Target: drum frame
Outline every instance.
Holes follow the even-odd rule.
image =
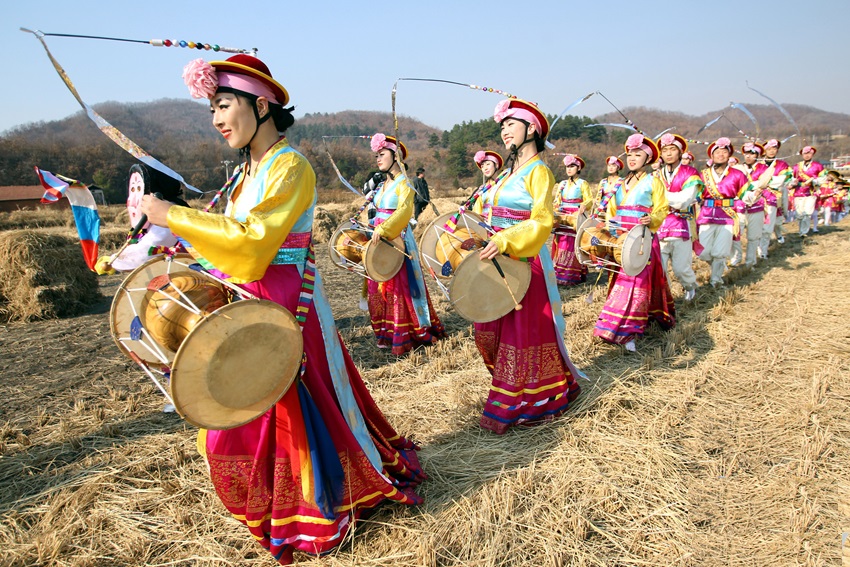
[[[366,264],[370,263],[366,258],[380,248],[374,248],[371,241],[371,236],[375,230],[351,219],[340,224],[332,234],[328,242],[328,248],[330,259],[335,266],[377,283],[388,281],[398,273],[403,265],[403,259],[399,264],[399,268],[389,277],[370,274]],[[361,246],[363,259],[361,263],[354,262],[343,256],[335,249],[336,236],[343,230],[359,230],[370,238],[366,244]],[[407,256],[404,250],[383,239],[378,245],[390,247],[403,256]],[[403,246],[403,241],[399,237],[398,242]]]

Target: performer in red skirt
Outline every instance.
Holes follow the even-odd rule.
[[[316,201],[315,173],[305,158],[289,145],[284,133],[294,122],[288,94],[258,58],[240,54],[223,61],[195,60],[184,69],[184,79],[195,98],[209,98],[214,125],[231,146],[248,157],[227,192],[228,202],[224,215],[202,212],[145,196],[141,207],[153,225],[165,227],[188,242],[203,267],[259,297],[279,303],[293,313],[306,313],[302,328],[306,358],[301,374],[280,401],[259,418],[230,430],[200,430],[198,446],[209,466],[212,481],[223,504],[281,564],[290,564],[295,550],[321,555],[341,543],[355,520],[367,510],[387,500],[409,505],[422,502],[413,490],[424,478],[412,443],[394,431],[372,399],[337,332],[320,277],[313,261],[311,232]]]
[[[531,269],[531,283],[520,303],[522,310],[514,310],[492,322],[474,324],[476,344],[492,377],[491,387],[481,420],[482,427],[503,435],[511,426],[547,421],[564,412],[581,391],[575,379],[581,375],[570,360],[564,341],[565,325],[550,255],[545,246],[553,225],[553,174],[540,157],[549,128],[545,115],[533,103],[514,98],[501,101],[495,109],[494,118],[500,124],[502,142],[511,153],[506,167],[510,171],[485,197],[490,209],[486,219],[496,232],[480,253],[482,260],[498,258],[502,253],[528,261]]]
[[[558,285],[565,286],[575,285],[586,281],[588,270],[575,255],[576,217],[591,208],[593,199],[589,184],[577,176],[585,166],[585,162],[580,156],[569,154],[562,159],[566,169],[567,178],[555,187],[554,210],[558,223],[555,227],[552,245],[552,258]]]
[[[668,204],[664,186],[658,177],[644,171],[646,165],[657,161],[659,152],[654,142],[640,134],[633,134],[626,142],[625,147],[629,172],[618,192],[610,199],[606,216],[610,232],[615,236],[636,226],[642,225],[652,232],[650,262],[638,276],[629,276],[621,270],[615,273],[609,282],[608,297],[594,329],[594,335],[608,342],[624,345],[627,351],[634,352],[636,348],[635,339],[644,333],[650,320],[657,320],[665,330],[675,325],[675,310],[664,267],[661,261],[660,247],[655,233],[661,226],[668,213]]]

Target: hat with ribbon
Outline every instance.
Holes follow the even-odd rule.
[[[611,155],[606,160],[606,165],[616,165],[619,171],[625,167],[625,166],[622,160],[619,157]]]
[[[387,136],[382,133],[376,133],[371,137],[370,144],[371,150],[374,152],[378,152],[384,149],[388,149],[394,152],[398,151],[399,145],[401,148],[401,152],[402,160],[406,159],[408,154],[407,149],[403,142],[398,142],[395,137]]]
[[[657,141],[658,150],[671,145],[678,147],[679,151],[683,152],[687,151],[688,145],[686,139],[677,134],[665,133]]]
[[[765,147],[757,142],[748,142],[744,143],[741,149],[742,153],[754,153],[760,156],[764,154]]]
[[[649,138],[639,133],[635,133],[628,137],[624,145],[626,152],[637,150],[642,150],[648,155],[647,164],[656,161],[659,156],[659,150],[655,143]]]
[[[708,147],[707,152],[708,157],[711,158],[713,153],[715,149],[724,148],[728,149],[730,155],[734,154],[734,147],[728,137],[720,137],[715,141],[711,143]]]
[[[534,124],[541,138],[544,139],[548,136],[549,130],[549,125],[548,120],[536,104],[519,98],[509,98],[499,102],[494,109],[494,119],[498,124],[509,118],[513,118],[518,119],[530,124]]]
[[[208,62],[202,59],[193,60],[184,67],[183,78],[193,97],[211,99],[220,87],[225,87],[260,97],[265,97],[269,102],[285,106],[289,101],[289,96],[285,88],[273,78],[267,66],[258,58],[245,54],[237,54],[224,61],[216,61]]]
[[[567,154],[563,159],[563,164],[568,167],[571,166],[577,166],[580,170],[585,168],[586,164],[584,160],[580,156],[573,154]]]
[[[489,150],[479,151],[474,155],[474,160],[477,166],[481,169],[485,161],[490,161],[495,164],[497,170],[503,166],[503,158],[496,152]]]

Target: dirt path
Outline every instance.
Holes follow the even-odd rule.
[[[376,349],[365,314],[359,311],[350,276],[319,261],[342,333],[380,406],[400,431],[412,434],[423,443],[422,457],[431,479],[423,488],[427,504],[414,511],[387,506],[357,529],[353,542],[320,561],[301,558],[311,565],[840,565],[843,534],[850,532],[850,352],[850,261],[850,220],[802,246],[795,237],[756,270],[733,270],[726,290],[702,289],[693,305],[679,305],[679,325],[671,332],[649,331],[636,357],[592,340],[589,333],[604,298],[598,290],[592,303],[585,301],[590,285],[562,292],[571,356],[590,378],[575,409],[553,424],[495,437],[476,426],[488,382],[465,322],[449,311],[446,301],[434,297],[452,335],[436,347],[399,359]],[[272,565],[272,561],[226,513],[213,492],[194,446],[194,429],[175,416],[160,414],[162,398],[110,341],[107,323],[108,304],[120,277],[103,279],[104,300],[92,313],[75,319],[0,326],[0,565]]]

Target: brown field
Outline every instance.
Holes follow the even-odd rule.
[[[421,487],[427,503],[413,510],[387,504],[355,528],[349,541],[323,559],[298,556],[304,565],[447,566],[737,566],[850,564],[850,293],[850,219],[803,243],[794,236],[754,270],[732,269],[725,290],[700,289],[693,304],[678,303],[678,327],[666,334],[654,328],[639,343],[637,356],[593,340],[590,332],[604,300],[604,288],[589,284],[562,291],[569,353],[589,377],[573,410],[553,423],[496,436],[479,429],[478,421],[489,382],[467,324],[432,288],[432,296],[449,332],[449,339],[400,359],[377,349],[366,315],[357,309],[358,279],[331,266],[323,246],[318,249],[319,264],[342,335],[379,405],[399,431],[422,443],[421,457],[430,479]],[[147,378],[116,349],[108,330],[108,309],[121,275],[100,278],[103,299],[80,317],[0,325],[0,566],[274,565],[273,561],[226,512],[214,493],[195,445],[196,429],[173,414],[159,413],[164,400]],[[30,219],[22,225],[73,234],[67,221]],[[352,209],[345,204],[324,206],[330,218]],[[450,211],[457,199],[439,199],[440,211]],[[0,218],[0,229],[20,228],[7,217]],[[697,261],[704,284],[707,267]],[[126,222],[115,210],[109,218]]]

